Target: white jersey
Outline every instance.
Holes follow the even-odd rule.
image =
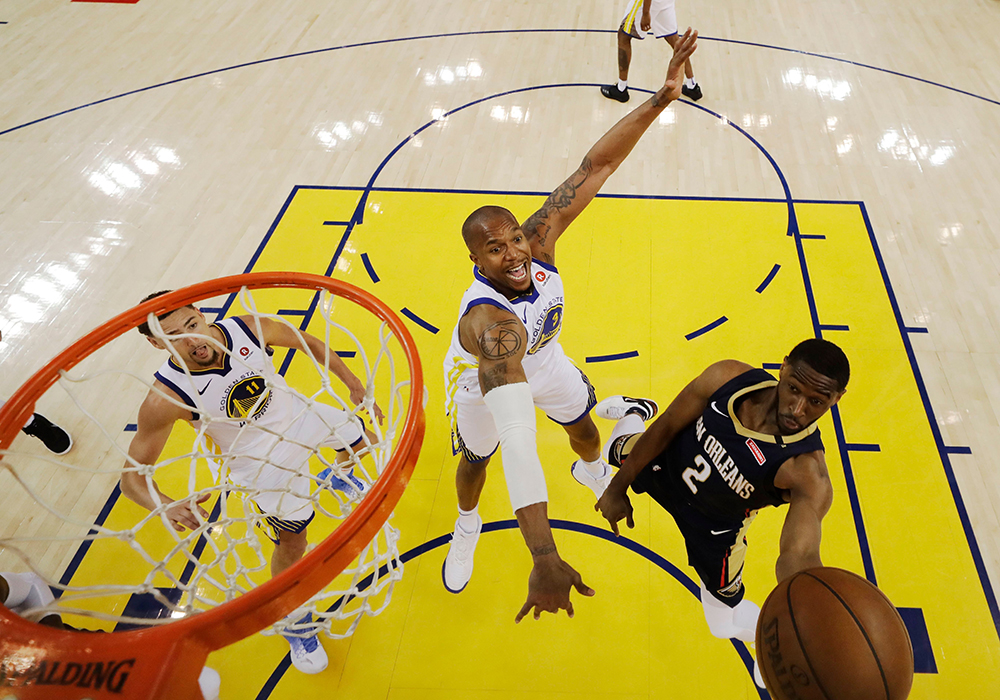
[[[464,349],[460,341],[459,328],[461,320],[470,309],[481,304],[489,304],[511,312],[521,321],[526,330],[528,342],[522,365],[526,377],[529,381],[552,355],[561,354],[561,348],[557,351],[564,308],[564,293],[562,281],[555,267],[532,258],[531,273],[534,282],[531,291],[513,300],[509,300],[475,269],[474,274],[475,279],[462,298],[458,320],[453,331],[451,343],[444,362],[445,381],[450,404],[459,388],[479,397],[478,358]]]
[[[265,348],[243,320],[234,317],[212,324],[222,331],[229,352],[225,353],[223,368],[189,369],[190,377],[172,356],[155,374],[156,378],[175,392],[191,409],[190,423],[197,429],[201,429],[203,415],[215,419],[207,423],[205,431],[223,455],[264,456],[277,440],[276,435],[283,435],[303,412],[306,403],[294,394],[283,378],[274,371],[269,348]],[[243,429],[248,420],[267,430]]]

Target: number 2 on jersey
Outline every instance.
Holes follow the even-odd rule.
[[[694,481],[705,482],[710,474],[711,466],[707,460],[701,455],[696,455],[694,460],[696,465],[701,468],[696,470],[694,467],[688,467],[682,474],[682,478],[694,494],[698,493],[698,488]]]

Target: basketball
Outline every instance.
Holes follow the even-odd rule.
[[[912,645],[903,621],[893,605],[880,590],[865,579],[842,569],[823,567],[797,573],[778,584],[762,606],[756,633],[756,650],[759,669],[773,700],[904,700],[910,692],[914,669]]]

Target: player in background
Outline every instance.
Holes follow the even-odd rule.
[[[628,76],[632,53],[631,38],[644,39],[649,32],[658,39],[664,38],[676,52],[676,45],[680,38],[677,32],[678,28],[674,6],[674,0],[630,0],[617,32],[619,79],[617,84],[605,85],[601,87],[601,93],[606,97],[623,103],[631,99],[628,90]],[[685,78],[681,94],[694,101],[701,99],[702,91],[695,78],[690,60],[685,63]]]
[[[573,476],[600,498],[611,477],[611,469],[601,457],[599,433],[589,414],[596,401],[591,385],[581,371],[566,358],[558,341],[563,315],[563,287],[555,262],[555,243],[590,202],[668,104],[680,96],[684,64],[696,48],[697,33],[688,29],[676,45],[663,87],[606,133],[589,151],[579,167],[522,226],[510,211],[490,205],[472,213],[463,226],[463,237],[475,267],[473,284],[464,295],[444,366],[456,446],[462,451],[456,476],[459,516],[442,570],[447,590],[460,593],[472,576],[474,550],[483,526],[477,510],[490,458],[500,445],[510,502],[533,560],[527,600],[515,618],[519,621],[534,608],[534,616],[563,609],[573,616],[570,589],[593,596],[577,571],[559,557],[547,516],[547,490],[535,438],[535,406],[565,428],[572,448],[580,457],[571,468]]]

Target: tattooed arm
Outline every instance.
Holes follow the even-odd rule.
[[[527,347],[526,331],[520,320],[508,311],[486,304],[472,308],[460,321],[459,332],[462,345],[479,359],[479,378],[482,391],[497,427],[508,489],[522,535],[533,560],[526,601],[515,618],[516,623],[533,611],[534,618],[538,620],[542,612],[556,613],[563,609],[572,617],[574,612],[569,592],[574,588],[582,595],[592,596],[595,592],[583,583],[581,575],[559,556],[547,515],[547,495],[535,438],[535,411],[522,364]]]
[[[622,119],[591,148],[576,171],[550,195],[540,209],[527,219],[521,227],[531,242],[533,256],[548,263],[554,263],[554,249],[556,240],[593,199],[606,181],[630,153],[642,135],[668,104],[680,96],[685,62],[696,49],[697,32],[688,29],[676,45],[664,86],[647,101]]]
[[[509,312],[488,304],[481,304],[472,308],[460,321],[459,332],[463,347],[479,359],[479,380],[483,396],[492,389],[507,384],[528,381],[521,364],[527,348],[527,337],[525,327],[518,318]]]

